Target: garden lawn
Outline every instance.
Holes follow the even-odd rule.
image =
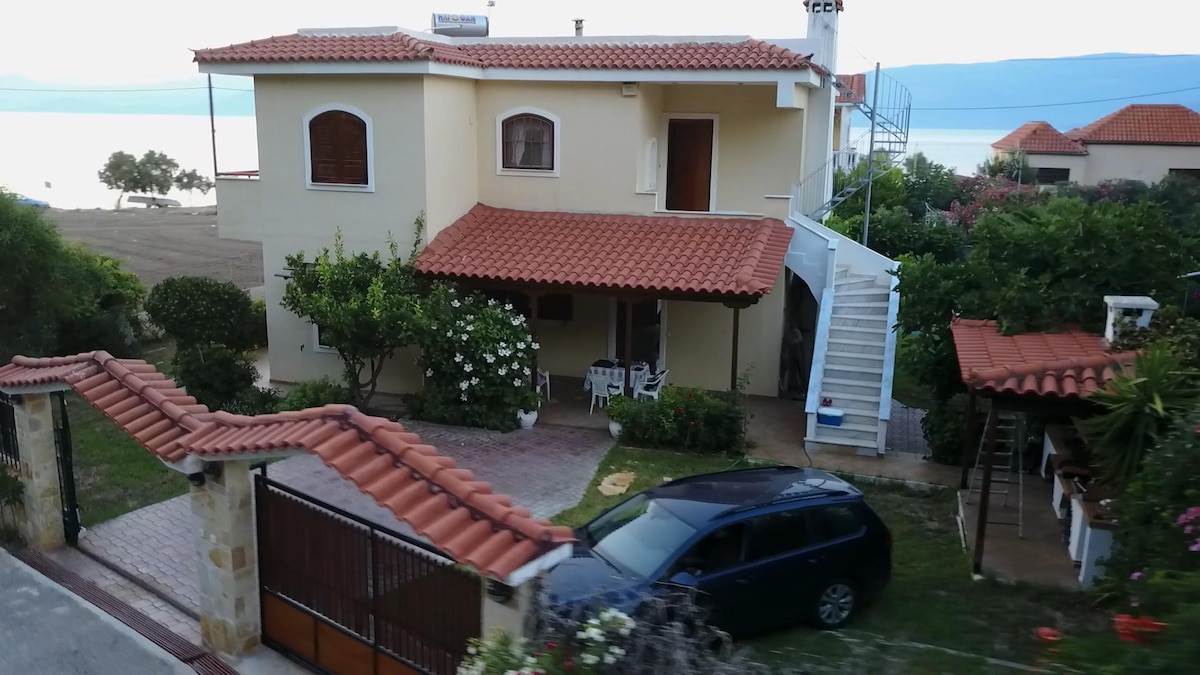
[[[86,528],[129,512],[186,493],[188,486],[186,478],[180,473],[169,468],[110,420],[76,394],[67,395],[68,415],[71,431],[77,498],[80,506],[82,523]],[[171,345],[147,346],[144,357],[162,370],[173,352]]]
[[[1093,608],[1093,598],[1055,589],[972,581],[968,558],[962,549],[954,515],[953,491],[924,492],[905,487],[859,484],[869,502],[891,528],[895,539],[893,580],[882,596],[859,614],[849,628],[835,634],[800,627],[757,638],[747,643],[763,661],[783,665],[806,664],[842,668],[847,660],[860,661],[872,672],[903,663],[903,668],[886,672],[924,673],[935,672],[968,673],[1014,672],[1008,661],[1029,666],[1044,653],[1032,633],[1038,626],[1052,626],[1071,636],[1105,630],[1108,619]],[[576,526],[628,496],[668,479],[731,468],[735,459],[642,450],[617,446],[607,455],[579,505],[556,516],[555,523]],[[626,495],[607,498],[595,489],[604,476],[623,470],[638,474]]]

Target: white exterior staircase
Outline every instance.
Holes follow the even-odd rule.
[[[808,450],[847,446],[864,455],[884,454],[891,412],[896,336],[894,331],[899,303],[895,274],[898,264],[863,245],[822,225],[822,221],[843,201],[881,175],[899,166],[906,152],[911,95],[901,85],[889,79],[880,83],[889,92],[882,101],[875,95],[875,109],[861,103],[858,108],[875,120],[875,130],[865,150],[874,150],[875,168],[833,192],[834,168],[845,163],[850,154],[865,156],[856,143],[841,149],[793,189],[788,223],[794,231],[786,260],[788,269],[803,279],[818,302],[819,310],[805,409],[807,420],[804,444]],[[817,411],[824,403],[843,412],[840,426],[819,423]]]

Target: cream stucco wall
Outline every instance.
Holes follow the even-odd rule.
[[[1087,183],[1094,184],[1107,180],[1123,179],[1140,180],[1149,183],[1160,181],[1167,176],[1169,169],[1200,169],[1200,146],[1167,146],[1088,144]]]
[[[637,164],[643,149],[637,130],[644,100],[639,96],[623,97],[620,83],[572,83],[479,81],[478,86],[478,159],[479,201],[493,206],[540,211],[608,212],[613,213],[651,213],[654,207],[653,197],[636,193]],[[531,108],[559,119],[556,140],[560,161],[557,177],[533,175],[497,175],[497,119],[518,108]]]
[[[538,367],[556,376],[583,377],[593,362],[608,355],[609,345],[610,298],[606,296],[595,294],[580,294],[573,296],[573,316],[570,322],[538,320],[534,322],[533,329],[541,347],[538,354]]]
[[[719,303],[670,301],[667,311],[666,366],[670,371],[668,382],[680,386],[694,386],[718,391],[729,389],[732,348],[733,310]],[[739,322],[738,376],[749,373],[746,393],[773,397],[778,395],[779,368],[784,320],[784,295],[781,272],[774,290],[748,309],[742,310]]]
[[[1069,180],[1081,184],[1089,184],[1089,158],[1085,155],[1026,154],[1026,160],[1031,168],[1062,168],[1069,169]],[[1033,183],[1036,176],[1022,180],[1026,183]]]
[[[272,379],[287,382],[341,375],[340,362],[335,354],[315,353],[310,324],[279,306],[285,285],[285,256],[302,250],[311,259],[319,250],[332,245],[335,231],[340,228],[348,251],[375,251],[385,247],[389,233],[404,253],[412,247],[415,220],[426,204],[423,86],[421,78],[397,76],[359,77],[257,77],[254,84],[260,163],[260,190],[264,269]],[[311,189],[307,188],[304,117],[315,107],[333,104],[351,106],[371,118],[374,192],[355,192]],[[381,387],[401,392],[420,384],[411,354],[395,359],[382,376]]]
[[[413,221],[424,211],[427,219],[426,242],[478,202],[507,208],[653,214],[660,203],[654,189],[665,185],[666,119],[670,113],[718,114],[716,209],[783,217],[788,201],[766,195],[786,195],[800,176],[804,109],[777,107],[774,86],[640,85],[636,96],[622,96],[620,84],[511,82],[394,76],[314,77],[258,77],[255,81],[261,178],[230,187],[221,209],[243,208],[257,216],[256,230],[262,234],[272,378],[283,383],[342,374],[337,355],[316,350],[310,325],[278,306],[285,286],[285,256],[303,250],[309,257],[333,243],[334,231],[340,227],[349,252],[383,250],[390,234],[405,255],[414,243]],[[307,187],[304,116],[320,106],[348,106],[370,118],[373,191],[318,190]],[[673,383],[717,389],[728,387],[732,311],[718,303],[672,302],[668,304],[666,358]],[[537,321],[534,327],[543,346],[539,365],[555,374],[581,376],[592,361],[609,353],[609,296],[579,295],[571,322]],[[540,108],[560,119],[558,178],[496,175],[496,118],[517,107]],[[776,395],[784,297],[779,289],[742,314],[739,371],[751,370],[750,393]],[[386,370],[379,386],[386,392],[412,391],[421,384],[410,353],[399,355]],[[650,153],[650,139],[657,140],[657,152]]]
[[[479,201],[478,143],[479,127],[487,125],[490,121],[481,121],[477,115],[476,81],[472,80],[441,77],[427,77],[424,83],[424,115],[425,135],[427,244],[439,232],[465,213]]]
[[[709,113],[718,114],[716,211],[762,213],[768,209],[766,195],[790,194],[792,185],[800,180],[804,131],[804,111],[800,108],[777,108],[775,87],[743,85],[671,85],[663,87],[663,116],[673,113]],[[665,185],[666,143],[660,141],[660,185]],[[666,139],[666,122],[664,118],[660,123],[660,138]]]

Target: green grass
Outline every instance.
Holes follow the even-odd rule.
[[[185,493],[188,487],[186,479],[182,474],[169,468],[110,420],[73,392],[67,396],[68,416],[71,429],[77,500],[80,504],[82,525],[88,527],[137,509]],[[163,370],[173,351],[169,344],[148,345],[143,356]]]
[[[602,462],[578,505],[560,513],[552,519],[556,524],[576,527],[585,523],[602,511],[639,492],[672,479],[696,474],[719,471],[743,465],[739,457],[685,454],[666,451],[634,449],[619,445],[610,450]],[[615,496],[606,496],[598,491],[597,487],[603,479],[611,474],[626,471],[632,472],[637,476],[624,494]]]
[[[894,532],[893,581],[881,597],[858,615],[851,627],[836,634],[800,627],[764,636],[747,643],[765,661],[780,665],[809,664],[827,669],[861,661],[868,672],[935,673],[976,673],[1015,672],[1013,668],[987,659],[1031,665],[1043,652],[1032,631],[1039,626],[1052,626],[1069,634],[1087,634],[1107,628],[1107,618],[1093,609],[1090,596],[1054,589],[971,580],[968,556],[963,552],[955,521],[953,491],[924,492],[904,487],[859,483],[868,500]],[[640,450],[617,446],[606,456],[580,505],[558,515],[554,522],[574,526],[582,524],[608,506],[666,479],[725,469],[733,463],[732,459]],[[605,476],[618,471],[634,471],[638,477],[625,495],[607,498],[594,489]]]

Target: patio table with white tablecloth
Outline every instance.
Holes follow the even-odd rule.
[[[610,361],[597,361],[588,369],[588,373],[584,380],[584,389],[588,391],[590,383],[589,376],[598,375],[606,377],[615,385],[623,385],[625,381],[625,367]],[[630,374],[630,383],[631,391],[636,389],[649,378],[651,374],[647,364],[635,364]]]

